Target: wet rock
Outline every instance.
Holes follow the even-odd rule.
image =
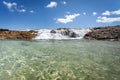
[[[73,30],[72,32],[71,28],[59,28],[56,30],[61,30],[61,34],[65,36],[73,37],[73,38],[77,37],[77,35]]]
[[[56,33],[56,31],[55,30],[51,30],[50,33]]]
[[[70,28],[68,28],[59,28],[56,30],[66,30]]]
[[[67,36],[68,36],[70,32],[69,28],[59,28],[56,30],[60,30],[62,35]]]
[[[69,37],[73,37],[73,38],[77,37],[77,34],[74,32],[70,32],[69,35]]]
[[[65,36],[68,36],[70,32],[69,29],[66,29],[61,32],[61,34]]]
[[[100,40],[120,40],[120,26],[112,26],[110,27],[109,25],[108,27],[104,27],[94,28],[90,31],[92,32],[87,33],[84,37],[85,39],[89,39],[89,40],[93,39]]]

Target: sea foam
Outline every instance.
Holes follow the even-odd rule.
[[[34,38],[35,40],[44,39],[54,39],[58,40],[67,39],[82,39],[86,33],[90,32],[92,30],[88,29],[75,29],[69,28],[71,29],[55,29],[53,34],[52,31],[51,33],[52,29],[43,29],[37,30],[38,32],[37,36]],[[72,34],[69,34],[74,32],[75,33],[75,37],[71,37],[70,35]],[[66,32],[70,32],[66,35],[64,33]]]

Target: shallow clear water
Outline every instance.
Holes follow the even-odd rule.
[[[0,80],[120,80],[120,42],[100,41],[95,41],[79,40],[75,40],[57,41],[53,40],[49,41],[48,40],[34,41],[11,41],[5,40],[7,41],[0,41]]]

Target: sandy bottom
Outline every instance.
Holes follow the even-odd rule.
[[[35,41],[11,41],[7,40],[5,41],[0,41],[0,80],[120,80],[120,42],[100,41],[96,41],[76,40],[69,40],[63,41],[65,40],[60,41],[50,40],[52,41],[47,40]]]

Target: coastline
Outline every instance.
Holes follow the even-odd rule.
[[[79,39],[94,40],[105,40],[116,41],[120,41],[120,27],[119,25],[117,26],[113,26],[99,27],[93,28],[89,30],[87,29],[81,29],[77,28],[79,29],[74,28],[76,29],[72,28],[62,28],[54,29],[43,31],[45,29],[37,30],[28,30],[30,31],[26,30],[22,31],[17,30],[16,32],[16,30],[0,29],[0,40],[6,40],[4,39],[13,40],[27,40],[42,39],[62,39],[60,40],[64,39],[62,40],[67,39]],[[46,33],[44,34],[41,33]],[[47,38],[46,36],[47,34]]]
[[[105,40],[116,41],[120,41],[120,25],[116,26],[112,26],[100,27],[99,27],[91,29],[91,32],[89,32],[86,34],[85,34],[84,38],[90,40]]]
[[[6,39],[11,40],[30,40],[36,36],[37,35],[37,31],[33,30],[27,31],[19,31],[11,30],[4,29],[0,30],[0,39],[2,40]]]

